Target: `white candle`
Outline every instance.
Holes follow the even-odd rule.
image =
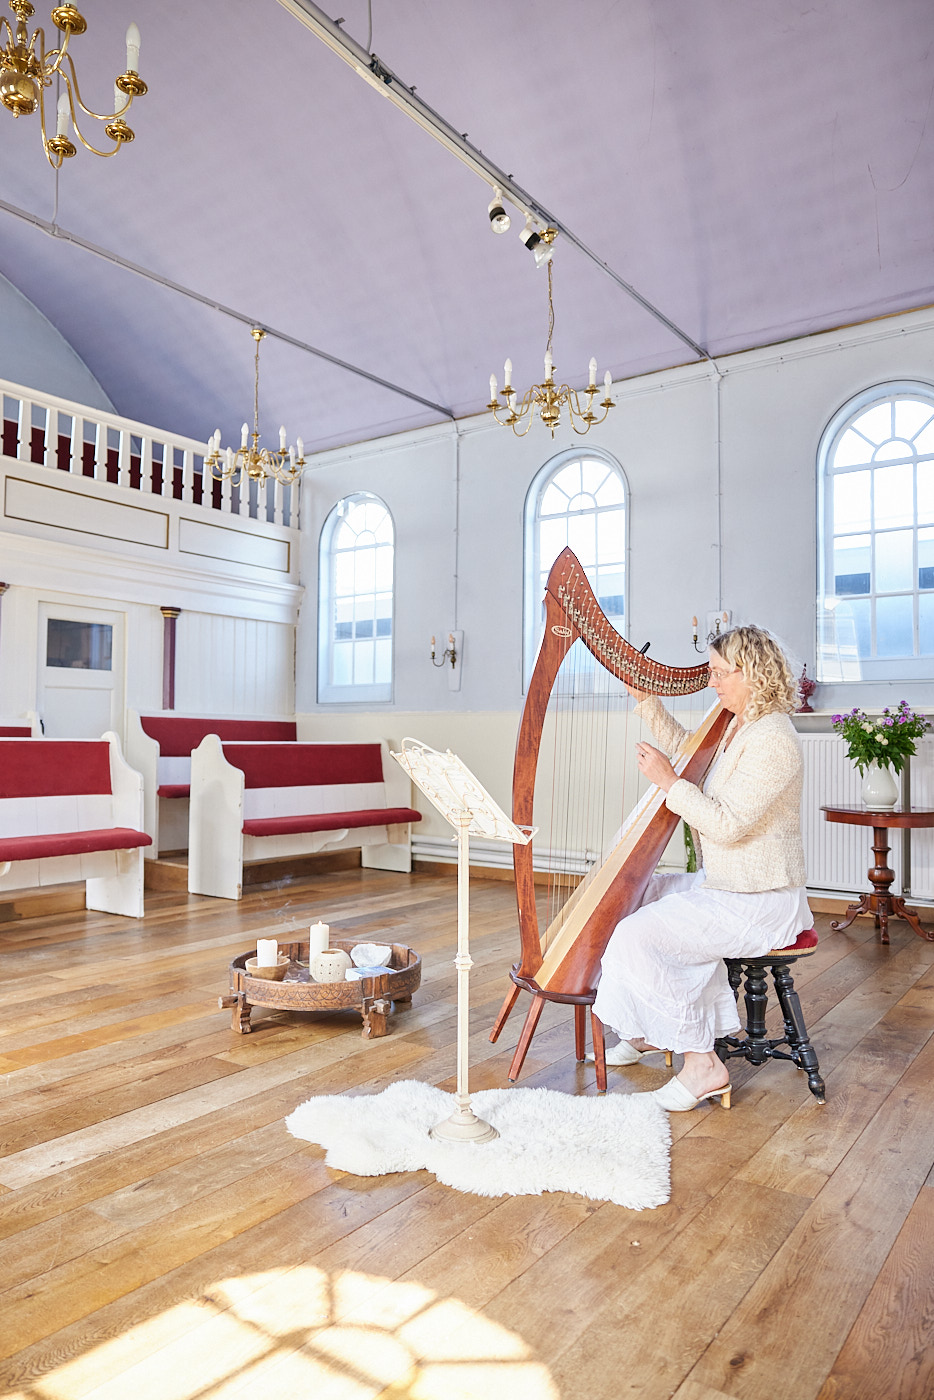
[[[277,965],[278,955],[277,941],[273,939],[257,939],[257,965],[263,967],[273,967]]]
[[[126,33],[127,59],[127,69],[138,73],[139,54],[141,38],[139,29],[136,23],[132,22],[129,26]]]
[[[589,386],[595,386],[596,380],[597,362],[595,358],[591,358],[589,365]]]
[[[329,943],[329,925],[319,921],[309,927],[309,958],[312,958],[328,949]]]
[[[226,464],[228,471],[232,470],[234,461],[232,449],[228,447],[226,450]]]
[[[553,375],[553,360],[552,351],[547,350],[544,358],[545,376],[546,381],[551,379]]]
[[[70,114],[68,96],[63,92],[58,100],[57,109],[57,136],[65,136],[67,131],[67,126]]]
[[[286,448],[287,440],[285,425],[281,425],[279,431],[279,436],[280,452],[284,452]]]
[[[297,452],[299,460],[304,458],[304,445],[303,440],[299,437],[297,440]]]
[[[491,373],[489,382],[490,388],[490,401],[491,403],[496,401],[498,396],[497,377]]]
[[[504,392],[508,392],[511,386],[511,382],[512,370],[513,368],[511,359],[507,358],[504,364]]]
[[[242,425],[241,434],[241,447],[246,448],[248,441],[248,425],[245,421]]]
[[[612,380],[610,371],[608,370],[605,374],[604,381],[605,395],[608,400],[611,394]]]

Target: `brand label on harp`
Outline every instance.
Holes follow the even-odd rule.
[[[572,637],[572,630],[567,627],[559,625],[554,625],[550,628],[553,634],[560,637]]]

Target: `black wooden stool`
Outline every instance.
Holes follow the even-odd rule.
[[[820,1074],[817,1054],[809,1040],[798,995],[794,988],[790,967],[798,959],[812,955],[818,943],[816,931],[812,928],[801,933],[792,945],[755,958],[725,958],[729,983],[738,1001],[740,986],[745,978],[744,996],[746,1011],[745,1037],[729,1036],[717,1038],[714,1050],[724,1062],[740,1055],[756,1066],[774,1058],[788,1059],[807,1074],[809,1088],[820,1104],[825,1103],[825,1084]],[[769,1040],[765,1034],[769,971],[772,977],[784,1020],[784,1036]]]

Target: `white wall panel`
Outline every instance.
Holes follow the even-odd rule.
[[[230,715],[291,715],[294,710],[294,629],[284,624],[186,611],[178,618],[176,652],[176,708],[179,713]]]

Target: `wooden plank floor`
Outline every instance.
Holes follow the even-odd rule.
[[[829,1091],[819,1108],[792,1065],[736,1068],[734,1106],[673,1115],[673,1189],[670,1204],[642,1214],[564,1194],[489,1200],[453,1192],[424,1172],[365,1179],[326,1169],[321,1151],[286,1134],[283,1118],[311,1094],[375,1090],[404,1077],[454,1087],[456,898],[450,880],[349,870],[251,892],[238,904],[167,892],[149,893],[143,922],[74,911],[0,924],[0,1382],[15,1400],[289,1400],[507,1400],[643,1397],[647,1400],[928,1400],[934,1392],[934,971],[934,948],[896,921],[890,948],[878,946],[870,920],[835,935],[820,915],[821,945],[796,978]],[[322,916],[339,936],[408,941],[424,955],[424,985],[384,1039],[363,1041],[357,1014],[289,1017],[259,1010],[252,1036],[235,1036],[217,1005],[229,961],[272,925],[299,926]],[[502,881],[472,882],[471,1088],[502,1087],[521,1018],[516,1012],[500,1046],[486,1040],[517,946],[511,887]],[[533,1042],[522,1083],[593,1094],[593,1071],[574,1062],[569,1014],[549,1006]],[[611,1092],[628,1094],[664,1082],[664,1068],[611,1069]]]

